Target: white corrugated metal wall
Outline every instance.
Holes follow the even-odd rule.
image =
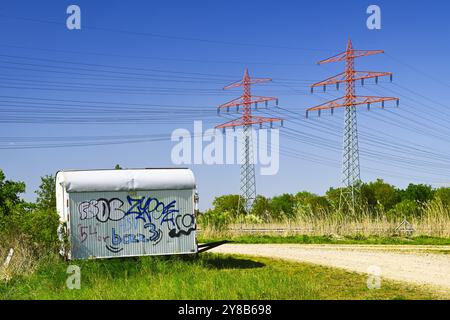
[[[72,246],[71,255],[72,259],[115,257],[128,256],[153,255],[192,253],[197,251],[195,232],[196,226],[194,214],[194,190],[176,190],[117,192],[90,192],[70,193],[69,200],[70,218],[70,237]]]

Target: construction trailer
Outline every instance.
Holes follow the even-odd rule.
[[[61,221],[60,236],[65,238],[67,244],[64,254],[71,259],[105,258],[156,255],[190,254],[199,252],[196,240],[196,220],[197,198],[195,179],[192,171],[184,168],[178,169],[139,169],[59,171],[56,175],[56,188],[57,210]]]

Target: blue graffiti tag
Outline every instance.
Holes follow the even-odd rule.
[[[111,236],[112,241],[112,245],[117,246],[123,243],[123,244],[138,243],[142,243],[151,241],[151,238],[147,238],[144,234],[125,234],[121,236],[117,234],[115,228],[112,228],[112,238]]]
[[[171,222],[173,228],[175,226],[174,215],[180,211],[176,208],[175,210],[176,200],[174,200],[167,205],[167,206],[156,198],[147,197],[133,197],[127,196],[127,200],[130,205],[130,209],[126,213],[126,215],[136,215],[136,219],[141,219],[147,224],[152,224],[153,220],[157,220],[161,219],[161,223],[167,223]]]

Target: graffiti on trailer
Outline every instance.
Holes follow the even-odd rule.
[[[169,231],[169,236],[173,238],[174,237],[179,237],[182,235],[189,235],[192,231],[196,230],[195,219],[193,215],[191,214],[187,214],[183,215],[179,215],[175,217],[175,223],[177,228],[174,228]]]
[[[176,199],[167,204],[154,197],[137,197],[127,196],[127,201],[130,208],[126,211],[122,209],[124,202],[117,198],[108,199],[102,198],[81,202],[78,206],[78,210],[80,221],[92,219],[97,219],[97,224],[88,226],[78,225],[81,243],[85,242],[88,236],[95,236],[98,241],[105,243],[106,249],[114,253],[117,253],[123,250],[123,246],[134,243],[151,243],[155,245],[159,243],[163,236],[162,226],[167,226],[168,231],[168,236],[172,238],[177,238],[183,235],[187,236],[196,230],[195,217],[191,214],[180,214],[179,209],[176,208]],[[99,235],[97,230],[100,224],[109,222],[110,221],[119,223],[111,229],[111,235]],[[146,230],[146,234],[138,233],[140,221]],[[159,222],[159,228],[154,222]]]
[[[161,201],[156,198],[148,197],[133,197],[129,196],[126,198],[131,208],[124,214],[127,216],[134,215],[136,220],[141,220],[145,222],[144,227],[148,226],[152,229],[154,225],[152,221],[159,220],[162,227],[165,222],[167,224],[169,231],[169,236],[173,238],[183,235],[189,235],[192,231],[196,230],[195,219],[192,214],[179,214],[179,210],[176,207],[176,199],[166,205]]]
[[[109,199],[100,198],[100,199],[81,202],[78,206],[78,211],[80,215],[80,220],[83,220],[96,218],[100,222],[106,222],[109,220],[118,221],[124,218],[125,212],[120,209],[124,204],[122,200],[115,198],[108,200]]]
[[[160,220],[161,224],[171,222],[173,227],[175,227],[174,216],[175,213],[179,213],[179,209],[175,209],[176,200],[174,200],[167,205],[167,206],[156,198],[146,197],[132,197],[128,196],[127,200],[131,208],[126,212],[126,215],[136,215],[136,219],[142,220],[146,223],[152,223],[153,220]]]

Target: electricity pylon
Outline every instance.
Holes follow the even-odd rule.
[[[242,146],[242,155],[240,173],[240,190],[241,196],[244,202],[244,207],[248,213],[256,197],[255,163],[254,159],[252,135],[252,126],[258,124],[261,128],[263,123],[270,123],[271,128],[274,122],[283,121],[279,118],[270,118],[251,115],[252,105],[257,108],[258,103],[263,103],[267,106],[270,101],[275,101],[278,105],[278,98],[273,97],[251,96],[251,85],[271,81],[271,78],[252,78],[249,76],[248,69],[246,69],[242,79],[223,88],[225,90],[239,87],[243,87],[243,95],[238,98],[219,106],[218,113],[222,108],[228,111],[234,106],[238,112],[241,105],[242,107],[242,116],[229,122],[216,126],[217,129],[225,129],[230,128],[243,127],[242,137],[243,141]]]
[[[318,111],[320,117],[321,110],[330,110],[332,115],[335,108],[345,107],[345,116],[343,138],[343,148],[342,181],[343,187],[340,197],[340,211],[346,206],[353,215],[357,207],[357,202],[359,198],[360,174],[359,149],[356,110],[356,106],[363,105],[367,105],[368,111],[373,103],[380,103],[383,109],[386,101],[395,101],[398,107],[400,99],[392,97],[360,96],[356,96],[355,83],[360,80],[363,86],[365,79],[375,78],[377,84],[380,77],[389,76],[392,82],[392,73],[388,72],[354,71],[354,59],[377,54],[384,53],[383,50],[354,50],[351,41],[349,39],[346,51],[324,60],[317,63],[320,65],[333,62],[345,61],[345,71],[342,73],[312,85],[311,92],[317,87],[323,87],[325,92],[327,85],[336,85],[338,90],[341,83],[345,83],[346,88],[346,92],[345,96],[306,110],[306,117],[309,111]]]

